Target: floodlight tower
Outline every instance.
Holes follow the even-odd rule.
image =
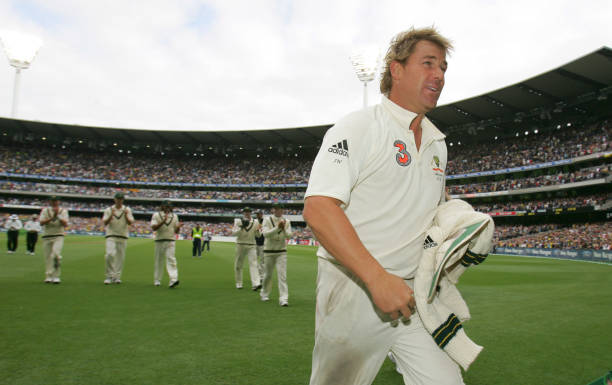
[[[0,34],[0,40],[9,60],[9,64],[16,69],[15,74],[13,92],[13,99],[11,117],[15,118],[17,113],[18,97],[21,70],[27,69],[35,57],[42,44],[42,40],[35,36],[30,35],[14,31],[2,31]]]
[[[364,84],[363,100],[364,108],[368,106],[367,93],[367,83],[374,79],[379,66],[379,56],[376,52],[357,52],[349,57],[358,78]]]

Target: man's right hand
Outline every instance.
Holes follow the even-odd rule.
[[[410,318],[416,306],[413,291],[402,278],[384,271],[379,273],[375,279],[371,280],[367,286],[375,305],[383,312],[390,315],[391,318],[395,320],[402,316],[406,319]]]

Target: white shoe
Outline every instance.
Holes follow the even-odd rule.
[[[50,278],[45,278],[44,283],[52,283],[53,280]]]
[[[115,284],[120,284],[123,282],[119,279],[114,279],[113,282]]]
[[[236,283],[236,287],[237,289],[241,289],[243,288],[243,284],[241,283]]]
[[[111,284],[112,282],[110,278],[106,278],[103,283],[106,285]]]
[[[53,278],[52,282],[55,284],[57,284],[61,283],[61,281],[59,277],[55,277],[57,278]]]
[[[288,301],[282,301],[278,303],[280,304],[279,305],[282,307],[287,307],[289,306]]]
[[[261,301],[263,302],[267,302],[269,301],[269,297],[261,297]]]
[[[161,284],[161,282],[159,281],[154,281],[154,286],[160,286]]]

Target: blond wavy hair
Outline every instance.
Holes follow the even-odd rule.
[[[454,48],[450,40],[444,37],[432,26],[418,29],[412,28],[398,34],[392,39],[388,50],[385,56],[385,65],[384,70],[381,75],[380,86],[381,94],[388,95],[391,90],[393,80],[391,74],[390,68],[393,60],[405,65],[407,60],[412,53],[417,42],[424,40],[429,41],[439,46],[447,54]]]

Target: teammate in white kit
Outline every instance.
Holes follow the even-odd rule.
[[[248,258],[252,290],[255,291],[261,289],[261,279],[258,268],[256,250],[256,243],[255,239],[261,232],[261,226],[258,221],[254,220],[251,216],[251,209],[246,206],[243,210],[243,218],[235,218],[232,230],[232,236],[236,236],[236,245],[235,264],[234,268],[236,289],[243,289],[243,269],[245,256]]]
[[[261,279],[263,281],[265,273],[264,268],[264,243],[265,239],[263,234],[260,233],[260,235],[256,237],[256,251],[258,267],[258,271]],[[255,219],[259,224],[263,226],[264,219],[262,211],[257,211]],[[263,285],[263,282],[260,283]]]
[[[44,282],[58,284],[60,283],[62,252],[64,241],[64,231],[68,224],[69,215],[67,210],[59,206],[59,198],[53,195],[50,199],[50,206],[43,208],[39,216],[40,222],[43,228],[42,242],[46,268],[45,271],[46,277]]]
[[[129,233],[128,226],[135,222],[131,209],[123,204],[124,200],[124,194],[119,192],[114,195],[114,200],[115,204],[105,210],[102,219],[106,229],[105,276],[104,284],[109,284],[113,283],[117,284],[121,284],[121,277]]]
[[[27,253],[31,255],[35,255],[35,247],[38,239],[38,235],[42,230],[40,223],[38,221],[38,216],[35,214],[33,214],[30,219],[25,223],[24,228],[27,233],[26,237],[27,249]]]
[[[287,269],[287,259],[286,240],[292,236],[291,222],[283,216],[283,207],[277,203],[273,207],[273,215],[265,218],[263,222],[262,231],[265,238],[264,245],[264,270],[263,287],[260,294],[262,301],[268,301],[272,287],[272,277],[276,267],[279,292],[279,305],[285,307],[289,305],[288,300]]]
[[[371,384],[390,350],[394,354],[406,384],[437,385],[463,385],[460,369],[437,344],[420,322],[411,287],[422,253],[425,232],[431,225],[436,208],[444,199],[447,152],[443,135],[424,115],[435,107],[443,87],[446,68],[446,54],[452,45],[432,27],[400,33],[393,40],[385,58],[386,66],[381,82],[382,103],[350,114],[328,131],[313,165],[305,200],[304,217],[320,243],[318,269],[315,343],[310,384],[358,385]]]
[[[163,273],[163,268],[162,264],[165,262],[167,271],[169,278],[169,287],[174,289],[179,283],[176,258],[175,255],[175,235],[179,232],[182,225],[179,221],[178,216],[172,212],[172,204],[168,199],[162,202],[160,211],[153,214],[151,221],[152,230],[155,231],[155,254],[154,277],[154,286],[160,286]]]

